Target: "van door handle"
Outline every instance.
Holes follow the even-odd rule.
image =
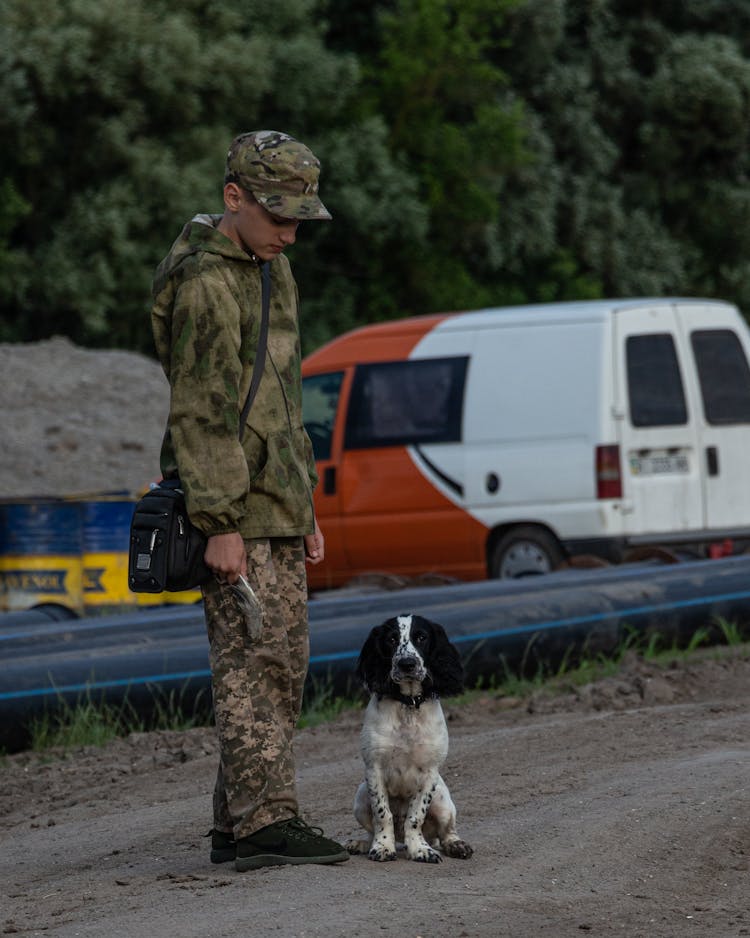
[[[335,494],[336,488],[336,470],[335,466],[329,466],[325,468],[323,475],[323,491],[325,495],[331,495]]]
[[[707,467],[708,475],[711,476],[717,476],[719,473],[718,448],[714,446],[710,446],[706,448]]]

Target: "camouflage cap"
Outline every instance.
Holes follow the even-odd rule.
[[[286,134],[274,131],[263,130],[241,134],[232,141],[227,156],[224,184],[232,182],[251,192],[260,204],[273,214],[286,218],[305,220],[311,219],[330,220],[331,216],[317,195],[320,163],[308,147]]]

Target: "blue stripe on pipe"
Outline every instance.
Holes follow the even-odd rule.
[[[137,623],[133,620],[126,621],[119,619],[112,621],[102,621],[103,616],[99,618],[95,616],[88,619],[64,619],[40,623],[34,623],[27,626],[24,631],[12,633],[0,633],[0,642],[30,638],[37,638],[55,634],[63,631],[76,633],[94,630],[125,629]],[[175,618],[174,609],[159,610],[157,614],[151,613],[153,617],[151,624],[158,625],[165,619],[166,624],[184,624],[188,627],[191,623],[193,613],[185,612],[174,622]],[[196,626],[203,626],[202,612],[200,622],[196,621]],[[185,618],[185,623],[179,623],[179,618]]]
[[[24,691],[0,693],[0,700],[7,700],[52,695],[60,695],[64,693],[79,692],[110,688],[162,682],[166,680],[183,680],[195,677],[200,678],[210,677],[210,670],[198,670],[140,677],[127,678],[104,681],[87,682],[82,684],[65,685],[48,688],[38,688]]]
[[[615,608],[604,613],[598,613],[549,622],[544,622],[512,628],[468,635],[450,637],[454,644],[464,642],[496,637],[500,635],[508,636],[587,623],[591,623],[616,616],[620,618],[640,615],[651,612],[663,612],[676,609],[693,607],[711,604],[716,602],[750,598],[750,590],[736,593],[678,601],[667,603],[647,605],[620,610]]]
[[[606,612],[547,622],[542,622],[511,628],[451,637],[451,641],[456,644],[556,629],[575,625],[600,621],[616,616],[620,618],[658,611],[663,611],[707,605],[716,602],[750,598],[750,590],[733,593],[652,605],[647,605],[621,610],[614,609]],[[0,700],[7,700],[114,687],[185,679],[193,677],[210,678],[209,670],[176,673],[65,686],[56,688],[41,688],[25,691],[0,693]],[[311,656],[310,664],[316,664],[358,658],[359,649]]]
[[[750,590],[735,593],[637,607],[621,610],[613,609],[603,613],[597,613],[565,619],[534,623],[529,625],[484,632],[478,632],[465,635],[451,636],[451,643],[457,644],[492,638],[513,636],[567,627],[573,625],[592,623],[616,616],[620,618],[658,611],[662,612],[680,608],[684,608],[710,604],[716,602],[750,598]],[[359,651],[345,651],[312,657],[311,663],[342,660],[358,656]]]

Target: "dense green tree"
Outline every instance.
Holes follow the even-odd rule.
[[[326,50],[311,0],[277,0],[272,17],[258,0],[135,0],[125,4],[110,0],[7,0],[0,8],[0,176],[8,196],[0,217],[0,338],[25,340],[60,332],[77,340],[151,349],[148,319],[150,281],[154,268],[183,224],[195,211],[221,211],[221,175],[226,147],[235,133],[258,127],[282,128],[308,142],[326,160],[329,149],[336,160],[323,178],[327,201],[337,218],[336,232],[318,230],[312,238],[335,273],[332,284],[308,251],[298,272],[305,293],[317,294],[320,303],[346,297],[335,241],[358,242],[368,230],[370,217],[394,202],[410,209],[412,186],[407,175],[395,171],[377,121],[360,122],[347,108],[359,77],[354,56]],[[375,169],[366,187],[357,188],[357,207],[341,202],[360,168]],[[412,231],[390,229],[385,241],[396,251]]]
[[[459,5],[442,0],[397,0],[374,5],[355,0],[321,0],[326,20],[326,42],[333,50],[355,49],[362,67],[362,80],[350,106],[357,119],[354,135],[335,132],[326,143],[328,164],[340,179],[346,165],[349,182],[336,192],[341,198],[334,231],[343,217],[347,224],[326,251],[318,251],[317,234],[297,248],[298,255],[316,252],[327,276],[312,300],[316,328],[329,335],[368,320],[497,302],[498,292],[488,276],[497,266],[494,226],[499,214],[498,199],[510,169],[524,165],[520,102],[508,100],[506,78],[492,59],[492,48],[502,28],[505,7],[518,0],[470,0]],[[345,237],[353,228],[352,211],[364,221],[364,231],[355,239]]]
[[[402,272],[397,293],[404,313],[505,303],[599,295],[601,287],[596,275],[561,241],[559,219],[561,177],[555,143],[540,116],[527,106],[524,90],[508,80],[507,69],[522,73],[524,57],[533,72],[563,37],[565,3],[546,0],[534,10],[521,0],[473,0],[459,4],[443,0],[390,0],[376,7],[346,0],[328,0],[332,43],[340,48],[344,40],[339,24],[345,11],[353,7],[356,21],[364,25],[365,44],[356,46],[362,63],[366,93],[361,102],[387,121],[389,148],[415,176],[426,214],[426,243],[414,242],[396,262]],[[533,22],[520,43],[514,42],[514,32],[529,14]]]
[[[291,254],[302,295],[306,349],[360,322],[428,311],[604,295],[688,293],[722,296],[750,309],[750,4],[745,0],[406,0],[278,0],[271,11],[256,0],[66,0],[3,0],[0,14],[0,339],[33,339],[61,331],[78,341],[150,349],[148,315],[151,272],[186,219],[197,211],[220,211],[220,177],[225,149],[234,133],[261,126],[287,130],[309,143],[323,161],[322,193],[335,222],[305,226]]]
[[[11,236],[23,217],[28,213],[29,207],[17,191],[12,181],[7,177],[0,184],[0,304],[10,301],[13,296],[13,285],[18,280],[26,259],[24,252],[10,247]]]
[[[443,0],[397,0],[392,9],[382,9],[377,21],[381,41],[375,58],[364,71],[373,92],[373,100],[389,126],[389,145],[416,176],[419,194],[427,211],[428,246],[417,245],[405,255],[404,275],[407,303],[419,311],[474,306],[493,301],[492,272],[496,266],[493,234],[500,215],[500,197],[508,172],[524,164],[520,101],[508,98],[506,74],[493,62],[492,51],[502,32],[507,10],[516,0],[466,0],[459,4]]]
[[[750,216],[747,191],[750,121],[749,47],[750,10],[744,1],[655,3],[643,0],[527,0],[509,13],[506,47],[498,49],[498,59],[526,107],[526,118],[535,129],[537,173],[550,180],[547,208],[554,217],[554,240],[589,283],[597,283],[607,295],[686,293],[724,296],[750,308],[747,256]],[[528,294],[535,293],[527,271],[539,268],[539,255],[530,267],[524,258]],[[534,194],[523,186],[518,196],[523,201]]]

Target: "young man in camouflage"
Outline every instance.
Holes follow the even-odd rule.
[[[300,220],[331,218],[318,196],[319,162],[307,147],[283,133],[262,131],[240,135],[232,142],[226,162],[223,215],[197,215],[186,226],[155,274],[152,320],[156,347],[171,388],[171,404],[160,464],[164,476],[180,475],[191,519],[208,537],[205,561],[216,577],[202,589],[210,650],[214,707],[221,754],[215,789],[211,860],[216,863],[234,860],[238,870],[288,863],[333,863],[348,859],[345,849],[302,821],[298,814],[292,739],[300,708],[309,655],[305,561],[321,562],[325,544],[314,518],[312,491],[317,479],[311,446],[302,422],[298,293],[283,249],[294,243]],[[248,391],[257,350],[261,312],[261,264],[270,261],[271,291],[268,343],[263,375],[240,442],[238,418]],[[247,616],[230,586],[246,575],[260,603],[255,615]]]

